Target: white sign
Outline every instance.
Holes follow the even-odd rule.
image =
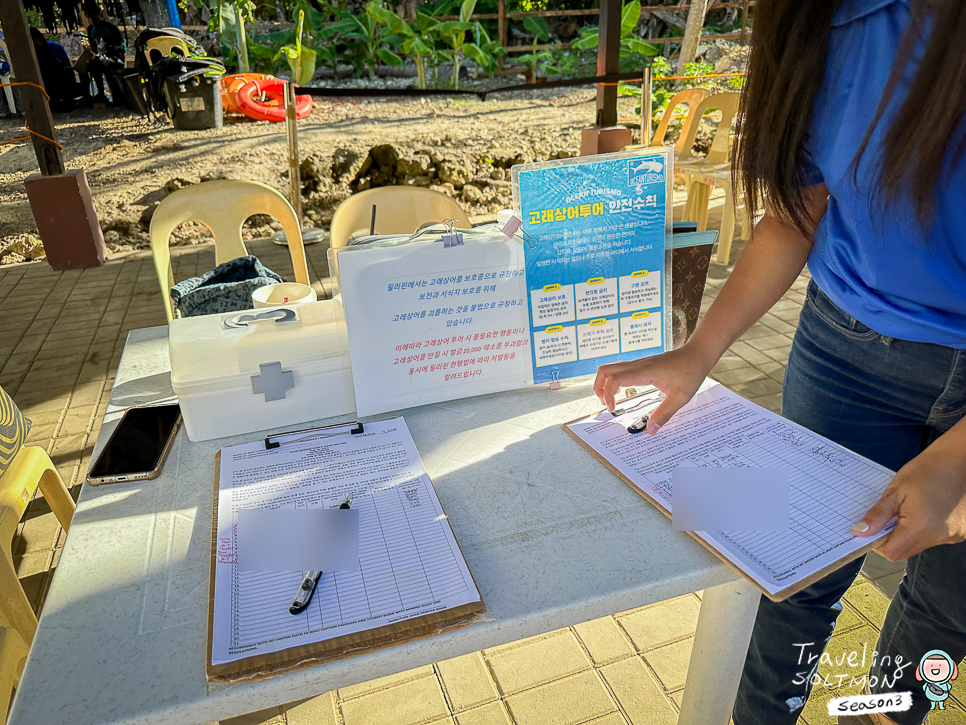
[[[444,248],[442,242],[371,248],[345,248],[338,251],[339,276],[346,316],[357,411],[362,416],[464,397],[519,388],[532,384],[529,325],[522,243],[498,233],[482,239],[467,237],[462,246]]]

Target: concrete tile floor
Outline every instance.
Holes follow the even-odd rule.
[[[225,721],[221,725],[341,725],[449,723],[455,725],[551,725],[573,723],[660,725],[676,722],[700,600],[696,593],[334,692]],[[96,270],[54,272],[41,263],[0,268],[0,383],[33,421],[29,443],[45,447],[76,496],[86,470],[128,331],[165,322],[151,255],[140,251],[115,260]],[[809,276],[803,274],[779,302],[729,350],[712,372],[719,381],[771,410],[780,410],[782,378]],[[872,651],[886,607],[900,580],[903,568],[872,554],[846,599],[846,606],[828,650],[834,656],[867,646]],[[22,584],[36,611],[40,611],[66,536],[40,496],[28,506],[14,541],[14,558]],[[831,723],[824,706],[830,697],[857,690],[838,686],[836,667],[822,667],[830,685],[818,685],[802,719],[809,725]],[[213,246],[172,249],[175,279],[196,275],[214,266]],[[287,249],[262,239],[250,247],[268,266],[290,279],[291,267]],[[329,295],[326,243],[307,246],[310,274],[321,297]],[[965,723],[966,685],[956,684],[952,709],[944,715],[943,723]],[[704,306],[710,305],[731,269],[711,265]],[[720,200],[712,211],[712,227],[720,216]],[[736,240],[731,262],[739,256],[742,244]]]

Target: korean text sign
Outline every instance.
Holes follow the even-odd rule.
[[[468,235],[464,245],[445,249],[442,242],[377,248],[343,248],[338,255],[339,277],[345,311],[357,411],[360,416],[523,387],[531,384],[522,244],[497,232],[492,235]]]
[[[513,168],[514,209],[523,222],[531,346],[530,350],[534,383],[594,373],[601,364],[663,353],[668,335],[670,281],[665,263],[671,222],[670,209],[671,154],[669,150],[647,150],[528,164]]]

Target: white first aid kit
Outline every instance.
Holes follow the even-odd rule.
[[[355,408],[343,315],[336,313],[337,301],[324,300],[312,303],[178,319],[170,323],[169,344],[172,386],[179,399],[188,438],[194,442],[289,426],[352,412]]]

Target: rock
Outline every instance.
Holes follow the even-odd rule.
[[[133,203],[136,205],[141,206],[148,206],[161,201],[170,193],[166,188],[162,187],[143,196]]]
[[[178,177],[167,180],[164,184],[162,188],[167,194],[182,188],[192,185],[193,182]],[[212,178],[228,178],[224,175],[220,175]],[[206,178],[202,180],[211,180]]]
[[[318,154],[314,154],[302,160],[299,167],[303,194],[316,192],[327,187],[332,175],[332,162],[330,158]]]
[[[398,172],[402,175],[415,177],[428,176],[430,170],[433,166],[433,162],[431,158],[427,153],[420,152],[409,154],[405,154],[400,156],[397,161],[397,166]]]
[[[428,188],[435,191],[446,194],[448,196],[453,197],[455,194],[455,187],[451,183],[445,182],[441,184],[432,185]]]
[[[484,200],[484,195],[482,190],[478,187],[468,183],[463,186],[462,191],[464,198],[469,202],[475,204],[481,204]]]
[[[363,178],[358,181],[356,191],[363,191],[369,189],[371,186],[371,178]]]
[[[110,230],[104,233],[104,238],[105,244],[110,245],[115,245],[119,243],[121,236],[119,232],[115,230]]]
[[[352,148],[337,148],[333,155],[331,164],[332,176],[336,181],[344,181],[349,182],[353,181],[366,171],[372,163],[371,156],[367,154],[362,154]]]
[[[432,178],[427,175],[421,175],[419,176],[410,176],[406,178],[404,183],[411,186],[428,187],[432,185]]]
[[[376,165],[383,167],[395,167],[399,157],[397,150],[392,144],[381,144],[371,148],[369,154]]]
[[[225,170],[221,170],[219,171],[213,171],[200,177],[200,182],[223,179],[229,179],[233,178],[230,172]],[[166,182],[166,187],[168,182]]]
[[[448,182],[456,187],[460,187],[470,181],[474,175],[473,169],[465,158],[446,158],[440,163],[438,172],[439,178],[442,182]]]
[[[495,180],[505,180],[505,170],[500,168],[494,168],[490,173],[490,179]]]
[[[149,230],[150,226],[150,223],[154,213],[161,202],[154,202],[146,207],[141,214],[138,223],[144,230]]]

